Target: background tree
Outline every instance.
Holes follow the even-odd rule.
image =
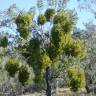
[[[96,11],[95,10],[96,6],[94,5],[96,5],[96,1],[94,0],[77,0],[79,4],[78,5],[81,11],[83,9],[84,11],[84,9],[88,11],[89,12],[91,12],[94,16],[96,19]]]

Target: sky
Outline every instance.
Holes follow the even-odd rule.
[[[84,27],[83,23],[90,22],[88,21],[93,21],[93,23],[96,23],[96,18],[95,20],[94,15],[89,12],[85,11],[80,11],[78,8],[78,4],[76,0],[70,0],[69,4],[68,2],[68,6],[70,9],[74,9],[74,7],[76,11],[77,11],[79,19],[78,20],[76,26],[82,29],[84,29]],[[36,0],[0,0],[0,11],[2,11],[6,9],[11,5],[15,3],[16,3],[17,7],[20,9],[28,10],[29,9],[33,6],[36,5]]]

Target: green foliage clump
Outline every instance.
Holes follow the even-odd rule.
[[[28,51],[34,55],[34,54],[39,53],[40,53],[40,45],[41,43],[39,39],[37,38],[32,38],[29,42],[29,44],[27,50]]]
[[[55,25],[54,25],[51,31],[52,43],[56,46],[54,47],[61,48],[62,48],[64,44],[64,36],[62,28],[60,25],[61,24],[57,24]]]
[[[0,46],[6,48],[8,44],[8,39],[5,35],[0,41]]]
[[[84,44],[79,40],[74,40],[70,39],[72,40],[68,43],[66,45],[64,48],[64,52],[66,56],[71,56],[77,58],[83,58],[84,57],[86,52],[84,51],[85,49]]]
[[[68,21],[64,24],[62,24],[62,28],[65,34],[66,33],[70,33],[72,30],[73,26],[73,22],[69,21]]]
[[[27,50],[27,52],[29,55],[28,63],[33,67],[33,71],[35,69],[37,64],[38,64],[38,62],[40,55],[40,50],[41,52],[40,47],[40,45],[41,43],[39,39],[37,38],[32,38],[29,42],[29,44],[26,50]]]
[[[79,88],[84,88],[86,84],[85,79],[85,74],[83,69],[76,67],[70,67],[68,70],[68,75],[70,80],[70,84],[71,90],[75,92],[79,90]]]
[[[47,66],[51,65],[51,62],[50,58],[46,53],[42,53],[40,56],[39,60],[40,66],[43,68],[41,69],[45,69]]]
[[[30,77],[30,72],[27,66],[23,65],[20,67],[18,78],[19,78],[19,82],[24,86],[28,81]]]
[[[80,86],[80,80],[77,78],[72,79],[74,78],[72,78],[70,82],[71,90],[71,91],[76,92],[79,90]]]
[[[59,56],[62,50],[60,50],[60,49],[55,47],[53,44],[49,44],[48,49],[47,47],[47,52],[49,56],[52,61],[52,62],[56,61],[56,60]]]
[[[72,30],[74,24],[75,23],[71,21],[73,20],[69,20],[71,19],[67,17],[65,13],[61,12],[58,12],[57,16],[56,14],[53,21],[54,24],[60,24],[62,28],[64,33],[70,33]]]
[[[66,15],[65,17],[64,14],[62,12],[58,12],[57,15],[54,16],[53,24],[59,24],[57,23],[62,24],[67,20],[67,19]]]
[[[46,20],[49,21],[51,20],[55,13],[55,10],[53,9],[47,9],[45,13]]]
[[[26,13],[22,13],[20,14],[19,14],[16,20],[16,22],[18,29],[19,32],[21,37],[26,38],[27,38],[27,37],[30,33],[30,32],[29,28],[32,20],[32,16],[30,14]]]
[[[54,24],[51,30],[51,42],[48,47],[47,50],[47,52],[52,61],[56,60],[61,53],[63,52],[63,48],[65,45],[65,36],[63,32],[62,28],[60,24]]]
[[[46,64],[45,65],[43,65],[43,63],[44,61],[42,61],[43,60],[42,57],[43,55],[41,55],[41,48],[40,49],[41,41],[38,38],[33,38],[30,40],[26,50],[27,51],[26,56],[30,56],[28,57],[28,63],[33,68],[33,72],[34,72],[35,78],[34,78],[35,83],[38,83],[39,82],[39,84],[43,77],[42,71],[44,70],[44,66],[46,66]],[[45,58],[47,57],[44,54]],[[27,53],[29,53],[27,54]],[[41,60],[42,59],[42,60]],[[46,62],[47,62],[47,61]]]
[[[46,67],[51,65],[52,62],[51,61],[49,57],[46,53],[41,53],[39,57],[36,62],[37,62],[34,69],[32,70],[35,70],[35,82],[38,83],[39,83],[43,80],[45,79],[43,77]],[[36,68],[38,69],[35,69]]]
[[[43,15],[39,15],[38,18],[37,23],[38,21],[38,25],[44,25],[46,22],[46,17]]]
[[[19,70],[19,64],[15,59],[11,58],[11,60],[10,58],[5,66],[6,71],[9,73],[9,76],[14,77],[15,73]]]
[[[23,13],[19,14],[16,20],[16,22],[17,26],[22,27],[31,25],[30,24],[32,19],[31,15],[30,15],[27,13]]]
[[[49,57],[53,60],[54,60],[59,57],[59,55],[63,53],[64,52],[63,48],[64,49],[68,46],[67,45],[72,39],[71,34],[65,34],[63,29],[62,28],[61,24],[57,23],[59,24],[54,24],[51,30],[51,45],[50,43],[47,50]],[[68,49],[65,50],[66,51]],[[66,46],[66,47],[65,48],[65,46]]]
[[[27,37],[30,33],[30,32],[29,28],[21,28],[17,30],[20,32],[20,36],[24,38],[28,38]]]

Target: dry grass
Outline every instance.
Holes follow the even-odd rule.
[[[69,88],[58,88],[58,89],[55,94],[54,90],[52,93],[53,95],[51,96],[96,96],[96,95],[92,95],[92,93],[90,94],[86,94],[85,88],[84,90],[83,88],[80,92],[76,93],[71,92]],[[43,93],[45,92],[39,93],[35,92],[37,93],[31,94],[21,95],[24,96],[47,96]]]

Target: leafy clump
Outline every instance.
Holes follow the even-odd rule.
[[[52,41],[52,42],[55,46],[55,47],[59,48],[63,47],[64,43],[64,36],[63,31],[60,25],[61,24],[57,24],[53,26],[51,31]]]
[[[27,66],[23,65],[20,67],[18,78],[19,78],[19,82],[24,86],[28,81],[30,77],[30,72]]]
[[[85,74],[83,69],[76,67],[70,67],[68,70],[68,75],[69,77],[71,90],[75,92],[79,90],[79,88],[84,88],[86,84],[85,79]]]
[[[40,15],[39,14],[38,18],[37,22],[38,20],[38,25],[44,25],[46,22],[46,17],[44,15]]]
[[[80,80],[78,78],[74,78],[73,80],[73,77],[70,81],[71,90],[74,92],[77,92],[79,90],[80,86]]]
[[[68,42],[64,48],[64,52],[66,56],[71,56],[77,58],[83,58],[84,57],[86,52],[84,51],[85,49],[84,44],[79,40],[74,40],[72,39],[69,43]]]
[[[38,83],[39,83],[43,80],[45,79],[43,78],[46,67],[50,66],[52,62],[51,61],[49,56],[45,53],[41,53],[38,59],[37,60],[37,65],[36,66],[38,70],[36,72],[36,68],[35,71],[35,75],[36,73],[35,78],[35,82]]]
[[[52,19],[55,13],[55,10],[53,9],[47,9],[45,13],[46,20],[49,21]]]
[[[27,13],[23,13],[19,14],[16,20],[16,22],[18,29],[19,32],[21,37],[26,38],[28,38],[26,37],[30,34],[30,30],[29,29],[32,19],[31,15]]]
[[[0,46],[6,48],[8,44],[8,39],[5,35],[3,38],[0,38]]]
[[[54,61],[58,58],[61,52],[61,50],[57,48],[52,44],[49,44],[48,49],[47,47],[47,52],[51,60]]]
[[[19,70],[19,64],[15,59],[11,58],[11,60],[10,58],[5,66],[6,71],[9,73],[9,76],[14,77],[15,73]]]
[[[60,12],[58,12],[58,14],[54,16],[54,18],[53,23],[56,24],[60,24],[62,28],[64,33],[70,33],[72,30],[74,23],[72,20],[70,20],[69,16],[66,15],[66,13]]]
[[[42,53],[40,56],[39,61],[40,64],[41,62],[42,68],[46,69],[45,68],[51,64],[51,62],[50,58],[46,53]]]
[[[55,24],[59,24],[57,23],[61,24],[64,24],[64,21],[65,23],[67,19],[66,14],[65,16],[62,12],[58,12],[57,15],[54,16],[53,24],[54,23]]]

